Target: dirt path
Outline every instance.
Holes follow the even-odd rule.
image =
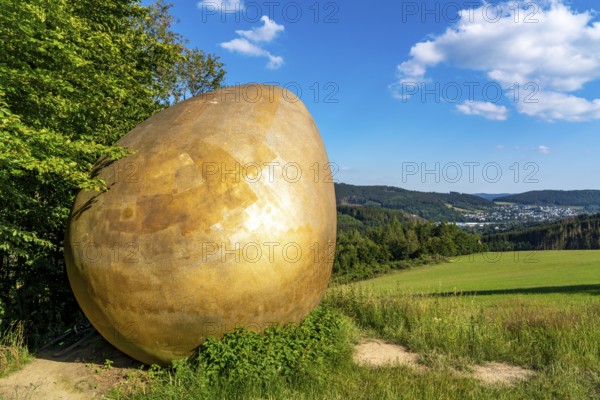
[[[56,350],[43,352],[19,371],[15,372],[4,378],[0,379],[0,400],[19,400],[23,399],[38,400],[85,400],[102,398],[102,394],[114,386],[124,384],[127,379],[138,372],[140,364],[117,350],[101,338],[96,332],[78,348],[61,357],[53,357]],[[112,363],[105,363],[108,358]]]
[[[364,339],[354,347],[354,352],[353,359],[355,363],[372,366],[391,366],[401,364],[406,364],[418,368],[422,367],[418,362],[419,358],[419,354],[409,352],[405,347],[393,344],[387,343],[381,340],[375,339]]]
[[[22,369],[0,380],[0,400],[86,400],[103,398],[103,394],[118,384],[125,388],[138,384],[143,385],[143,374],[140,370],[141,364],[130,358],[114,348],[96,333],[86,341],[77,349],[61,357],[54,357],[52,350],[40,354]],[[419,354],[408,351],[406,348],[377,339],[364,339],[355,346],[354,361],[359,364],[375,367],[381,367],[405,364],[424,371],[428,368],[419,363]],[[513,385],[519,381],[527,379],[534,375],[533,371],[502,363],[489,363],[473,367],[473,372],[468,375],[479,379],[482,383],[490,385]],[[456,371],[460,375],[467,375],[462,372]],[[107,364],[107,359],[112,361]]]
[[[405,347],[393,344],[377,339],[364,339],[355,346],[354,361],[359,364],[375,367],[381,367],[397,365],[408,365],[419,370],[426,370],[425,366],[419,363],[419,354],[408,351]],[[504,363],[491,362],[483,365],[479,365],[473,366],[473,371],[470,375],[462,372],[456,371],[457,374],[465,376],[471,376],[479,380],[486,385],[514,385],[520,381],[529,379],[534,375],[533,371],[516,366]]]
[[[21,370],[0,381],[0,395],[5,399],[50,399],[81,400],[95,398],[94,386],[95,382],[95,377],[83,363],[66,363],[58,361],[43,359],[35,359]]]

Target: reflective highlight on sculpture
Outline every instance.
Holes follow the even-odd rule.
[[[239,326],[260,331],[272,323],[300,322],[319,302],[331,275],[336,231],[336,212],[332,173],[321,137],[306,107],[291,93],[279,87],[262,85],[248,85],[222,89],[184,101],[153,116],[117,142],[134,153],[119,161],[98,163],[97,174],[106,181],[109,190],[103,192],[81,191],[75,200],[65,241],[65,254],[69,279],[80,306],[95,328],[112,344],[127,354],[147,364],[166,364],[175,359],[187,357],[209,336],[219,337]]]

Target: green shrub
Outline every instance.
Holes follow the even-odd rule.
[[[225,335],[221,340],[209,339],[199,348],[197,357],[190,360],[177,361],[169,368],[152,367],[148,375],[150,383],[148,392],[135,394],[134,398],[214,398],[235,398],[239,396],[261,397],[264,393],[285,392],[296,386],[324,384],[323,377],[327,376],[326,371],[341,362],[349,362],[351,351],[349,336],[349,325],[341,314],[327,307],[318,307],[302,323],[270,327],[261,333],[240,329]]]
[[[225,378],[235,381],[260,382],[271,379],[279,375],[288,377],[312,368],[325,366],[326,362],[343,351],[340,338],[344,324],[337,314],[325,308],[318,308],[305,321],[298,325],[289,325],[285,327],[273,326],[261,334],[243,329],[225,335],[221,342],[210,337],[202,346],[198,359],[200,368],[207,376]]]

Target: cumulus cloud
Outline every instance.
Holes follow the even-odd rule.
[[[267,44],[273,41],[280,32],[284,31],[284,26],[278,24],[266,16],[262,16],[261,19],[263,25],[259,27],[255,27],[250,30],[237,30],[236,32],[240,37],[231,40],[220,44],[221,47],[229,51],[253,57],[265,57],[268,59],[267,68],[272,69],[279,69],[284,63],[284,59],[280,56],[275,56],[261,46]]]
[[[509,111],[505,106],[500,106],[489,102],[471,101],[465,101],[463,104],[456,105],[456,109],[460,112],[467,115],[477,115],[492,120],[503,121],[507,119]]]
[[[496,3],[492,5],[485,3],[480,8],[463,10],[459,13],[460,19],[442,34],[414,45],[410,51],[410,58],[398,65],[398,83],[425,81],[428,69],[443,64],[485,73],[488,78],[499,83],[511,97],[515,94],[509,89],[517,83],[521,85],[533,82],[539,90],[536,94],[537,102],[526,102],[521,98],[517,105],[518,112],[542,119],[577,121],[600,119],[600,99],[589,100],[568,93],[582,89],[586,83],[600,79],[600,22],[593,22],[594,15],[591,11],[579,12],[572,10],[561,0],[544,0],[532,10],[530,2],[520,1],[521,8],[514,8],[514,2]]]
[[[209,11],[216,11],[224,13],[234,13],[242,11],[244,8],[244,2],[241,0],[204,0],[197,3],[197,7],[204,10]]]
[[[549,154],[551,152],[550,148],[544,145],[540,145],[539,147],[538,145],[537,151],[542,154]]]
[[[237,30],[236,33],[241,36],[251,41],[256,42],[269,42],[275,39],[278,33],[283,31],[285,29],[283,25],[278,25],[275,21],[271,20],[266,16],[262,16],[261,19],[264,25],[260,27],[256,27],[249,30]]]
[[[589,100],[560,92],[546,91],[548,92],[541,92],[535,96],[540,100],[536,102],[521,102],[517,103],[517,109],[524,114],[552,121],[557,120],[563,120],[577,122],[600,119],[600,99]]]

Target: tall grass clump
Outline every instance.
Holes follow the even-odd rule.
[[[440,355],[468,368],[470,364],[479,364],[489,361],[507,362],[543,372],[548,385],[564,386],[572,380],[580,380],[583,384],[577,387],[588,395],[595,393],[600,399],[600,303],[594,299],[572,302],[566,301],[562,304],[545,304],[543,300],[524,296],[503,296],[493,303],[481,303],[473,296],[456,294],[449,296],[403,293],[385,296],[378,296],[364,288],[351,286],[337,288],[328,292],[325,302],[350,317],[359,328],[372,334],[406,346],[430,359],[432,355]]]
[[[360,288],[351,286],[329,289],[322,304],[302,324],[270,328],[262,334],[241,330],[228,334],[221,341],[207,340],[193,360],[174,363],[170,368],[152,367],[146,374],[147,384],[133,394],[112,393],[115,398],[152,399],[448,399],[506,400],[537,399],[577,399],[600,398],[600,304],[597,300],[565,302],[561,305],[545,303],[545,297],[502,296],[492,303],[482,303],[472,296],[443,296],[403,293],[382,297]],[[376,368],[353,363],[350,346],[359,336],[381,338],[407,346],[412,352],[419,352],[421,367],[401,365]],[[505,362],[534,369],[534,377],[509,385],[484,384],[473,377],[470,367],[487,361]]]
[[[351,318],[361,328],[371,330],[382,337],[405,345],[415,351],[437,351],[470,358],[473,362],[494,361],[505,361],[537,369],[558,362],[575,364],[583,368],[599,368],[600,348],[600,303],[592,301],[546,306],[530,302],[526,297],[508,296],[491,305],[478,302],[471,296],[454,295],[450,296],[420,295],[405,293],[381,297],[359,287],[348,287],[331,290],[325,301]]]
[[[148,372],[149,383],[146,389],[135,394],[130,398],[149,399],[224,398],[222,399],[262,397],[269,395],[290,396],[295,392],[301,392],[312,386],[316,390],[325,384],[324,377],[339,364],[350,362],[351,347],[349,339],[350,329],[347,322],[340,313],[326,307],[320,307],[313,311],[301,324],[290,324],[283,327],[273,326],[260,333],[239,329],[234,332],[226,334],[221,340],[209,339],[201,346],[196,357],[191,360],[175,362],[170,368],[161,368],[154,365]]]
[[[29,359],[29,355],[28,350],[24,343],[24,329],[22,323],[12,323],[7,329],[0,333],[0,377],[4,376],[10,372],[20,369],[23,364]]]

